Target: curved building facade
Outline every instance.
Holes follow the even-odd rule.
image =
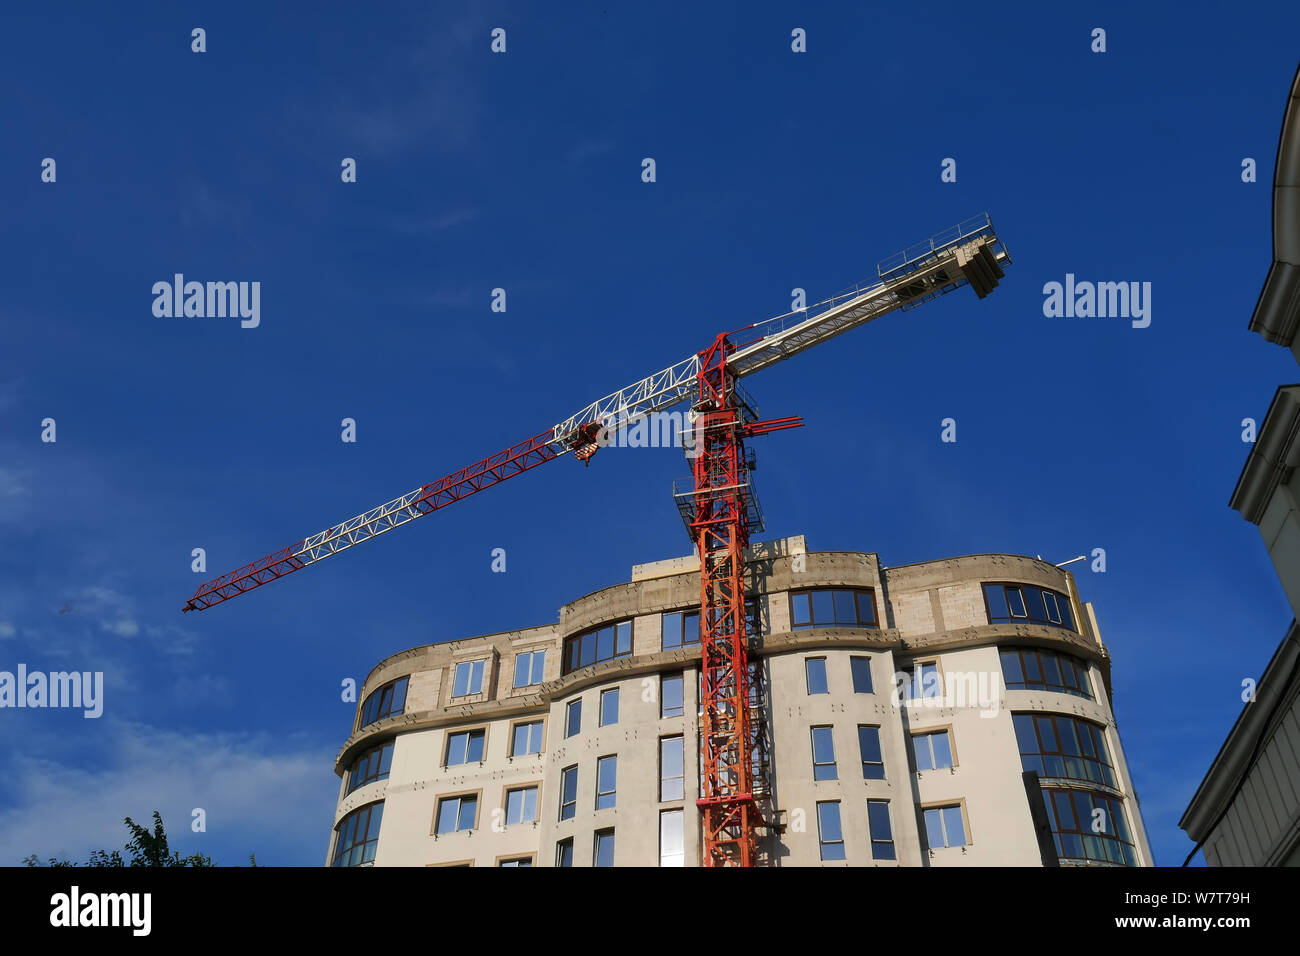
[[[1071,573],[1032,557],[978,555],[885,569],[870,552],[806,552],[802,537],[755,546],[748,565],[753,651],[766,683],[766,813],[776,826],[762,832],[761,861],[770,866],[1151,865],[1152,860],[1110,702],[1110,661],[1090,605],[1080,602]],[[562,608],[559,623],[413,648],[378,663],[363,685],[354,728],[334,763],[341,782],[327,862],[331,865],[699,866],[698,771],[699,573],[694,556],[635,567],[629,582],[591,593]]]

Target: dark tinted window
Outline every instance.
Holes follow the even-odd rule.
[[[852,589],[827,588],[796,591],[790,594],[792,629],[816,627],[876,627],[874,593],[868,589]]]
[[[578,698],[566,704],[565,738],[578,734],[581,730],[582,699]]]
[[[892,860],[896,858],[888,807],[888,801],[870,800],[868,804],[868,815],[873,859],[882,860]]]
[[[560,818],[561,821],[574,817],[576,810],[578,771],[577,765],[562,770]]]
[[[874,726],[858,726],[858,732],[864,779],[885,779],[885,773],[879,735],[879,728]]]
[[[1113,788],[1118,787],[1102,728],[1085,720],[1065,715],[1016,713],[1012,715],[1024,771],[1033,770],[1042,778],[1066,779],[1101,784]]]
[[[378,688],[369,695],[363,705],[360,726],[364,726],[390,716],[402,714],[404,710],[408,678],[403,676]]]
[[[1094,699],[1088,673],[1088,664],[1078,658],[1044,649],[1027,647],[999,648],[1005,685],[1009,689],[1038,689],[1074,695],[1090,700]]]
[[[389,741],[364,751],[353,763],[350,769],[347,792],[350,793],[360,787],[376,781],[387,779],[390,772],[394,742]]]
[[[1011,623],[1015,622],[1034,623],[1064,627],[1075,631],[1070,599],[1064,594],[1023,584],[985,583],[983,589],[990,623]]]
[[[840,806],[839,801],[817,802],[817,810],[821,860],[845,860],[845,854],[840,815]]]
[[[870,659],[865,657],[852,657],[850,661],[854,693],[872,693],[873,689],[871,677]]]
[[[1120,800],[1107,794],[1084,790],[1062,790],[1044,787],[1042,791],[1052,829],[1058,855],[1061,859],[1131,866],[1137,865],[1133,842]]]
[[[838,779],[834,750],[832,728],[828,726],[812,727],[813,780],[834,780]]]
[[[373,862],[382,819],[384,803],[380,801],[360,808],[347,815],[338,826],[334,857],[332,865],[338,867],[356,866]]]
[[[632,656],[632,621],[625,620],[600,627],[565,639],[562,673],[568,673],[576,669],[612,659]]]

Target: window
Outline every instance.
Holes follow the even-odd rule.
[[[464,661],[456,664],[452,697],[458,697],[481,693],[482,689],[485,660],[478,660],[474,661]]]
[[[682,716],[684,704],[683,695],[683,674],[661,676],[661,718]]]
[[[667,650],[700,643],[699,610],[695,610],[666,613],[662,615],[662,649]]]
[[[438,802],[438,809],[435,833],[439,835],[474,829],[477,817],[478,799],[476,794],[442,797]]]
[[[334,856],[331,866],[340,867],[358,866],[374,861],[384,804],[380,801],[362,807],[345,816],[338,826]]]
[[[896,855],[892,834],[888,800],[869,800],[867,804],[872,856],[876,860],[896,860]]]
[[[828,693],[828,688],[826,670],[826,659],[822,657],[810,657],[805,659],[807,691],[809,695]]]
[[[515,658],[514,688],[519,688],[539,684],[543,681],[546,653],[544,649],[536,651],[517,654]]]
[[[1102,793],[1084,790],[1066,790],[1043,787],[1042,792],[1049,817],[1058,856],[1061,860],[1133,866],[1137,865],[1133,842],[1120,800]]]
[[[683,800],[684,796],[684,736],[679,736],[660,738],[660,774],[659,801]]]
[[[565,730],[565,737],[569,738],[581,732],[581,721],[582,699],[577,698],[567,703],[566,709]]]
[[[515,724],[512,729],[511,757],[538,754],[542,753],[544,722],[539,720]]]
[[[663,650],[675,649],[685,646],[698,645],[701,641],[701,632],[698,608],[666,613],[662,615],[661,638],[661,646]],[[756,636],[762,634],[762,619],[759,596],[747,597],[745,602],[746,624],[749,636]]]
[[[599,726],[617,725],[619,718],[619,688],[613,688],[601,692],[600,701]]]
[[[858,729],[858,735],[863,774],[863,779],[885,779],[885,774],[881,746],[879,736],[879,727],[860,725]]]
[[[363,706],[360,727],[394,715],[402,714],[404,710],[408,678],[403,677],[379,687],[368,696]]]
[[[506,794],[506,825],[519,824],[537,821],[537,806],[538,788],[534,786],[508,790]]]
[[[684,809],[664,810],[660,814],[660,867],[684,867]]]
[[[960,805],[926,808],[923,813],[928,845],[931,849],[967,846],[962,809]]]
[[[870,666],[870,657],[850,657],[851,673],[854,693],[871,694],[873,689]]]
[[[812,738],[813,780],[838,780],[834,751],[832,728],[828,726],[813,726],[811,730]]]
[[[936,661],[918,661],[903,670],[905,681],[905,695],[907,699],[937,699],[943,697],[942,681]]]
[[[573,839],[569,838],[557,842],[556,847],[556,867],[573,867]]]
[[[450,734],[448,738],[445,766],[449,767],[469,763],[477,763],[482,761],[484,757],[485,731],[480,729]]]
[[[1089,665],[1085,662],[1068,655],[1048,650],[1028,647],[999,648],[1005,686],[1009,689],[1039,689],[1068,694],[1093,700],[1089,678]]]
[[[612,755],[599,758],[597,762],[597,787],[595,809],[600,810],[615,807],[616,797],[617,755]]]
[[[389,777],[394,745],[391,740],[365,751],[352,763],[349,773],[347,793],[351,793],[360,787]]]
[[[498,864],[499,867],[533,867],[533,857],[527,856],[500,860]]]
[[[816,803],[819,833],[820,853],[822,861],[846,859],[840,817],[840,805],[838,801],[828,801]]]
[[[578,769],[576,765],[566,768],[562,772],[560,809],[559,820],[563,821],[574,817],[576,812],[578,776]]]
[[[564,646],[563,673],[567,673],[593,664],[632,655],[632,620],[624,620],[585,632],[566,639]]]
[[[615,833],[614,829],[597,830],[594,835],[593,866],[598,867],[614,867]]]
[[[819,627],[876,627],[874,591],[867,589],[823,588],[790,592],[792,629]]]
[[[1101,784],[1116,789],[1116,780],[1105,740],[1104,728],[1084,720],[1064,715],[1013,713],[1013,721],[1021,755],[1023,771],[1033,770],[1042,778],[1059,778]]]
[[[912,741],[917,771],[952,768],[954,764],[950,739],[947,730],[912,735]]]
[[[1065,594],[1021,584],[1001,583],[985,583],[983,589],[990,623],[1033,623],[1063,627],[1075,631],[1070,599]]]

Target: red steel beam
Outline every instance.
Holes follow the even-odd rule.
[[[702,860],[704,867],[753,866],[757,855],[756,827],[763,824],[754,797],[751,757],[752,753],[747,621],[744,590],[744,554],[750,538],[744,490],[747,478],[743,441],[745,427],[734,391],[734,378],[725,361],[733,346],[723,334],[701,356],[696,424],[703,443],[693,463],[695,509],[691,525],[701,562],[701,594],[700,611],[702,686],[701,748],[702,790],[699,800],[703,837]]]
[[[556,450],[553,431],[547,431],[426,485],[403,497],[212,580],[200,586],[182,611],[203,610],[252,590],[415,518],[423,516],[560,456],[564,449]]]

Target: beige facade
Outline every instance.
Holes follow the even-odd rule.
[[[1028,557],[984,554],[883,570],[873,553],[807,552],[801,537],[755,547],[748,566],[757,635],[752,642],[767,686],[769,814],[780,830],[763,832],[762,863],[779,866],[1053,865],[1104,863],[1151,864],[1150,853],[1109,700],[1109,660],[1089,605],[1079,603],[1070,572]],[[698,865],[698,643],[674,647],[681,619],[699,605],[699,573],[690,557],[636,567],[630,582],[594,592],[564,607],[558,624],[414,648],[380,662],[362,686],[356,726],[335,760],[341,788],[327,863],[391,865],[608,864],[623,866]],[[1101,807],[1071,834],[1036,832],[1033,802],[1050,789],[1063,813]],[[1037,739],[1063,742],[1031,746],[1048,775],[1026,787],[1018,737],[1037,714]],[[1014,603],[1038,600],[1040,622],[1027,615],[992,621],[984,585]],[[1103,751],[1100,762],[1066,754],[1066,732]],[[405,699],[392,715],[380,716],[387,689],[405,682]],[[1066,693],[1059,675],[1071,666],[1087,690]],[[1042,664],[1042,682],[1028,681],[1029,659]],[[1008,688],[1007,667],[1025,684]]]

